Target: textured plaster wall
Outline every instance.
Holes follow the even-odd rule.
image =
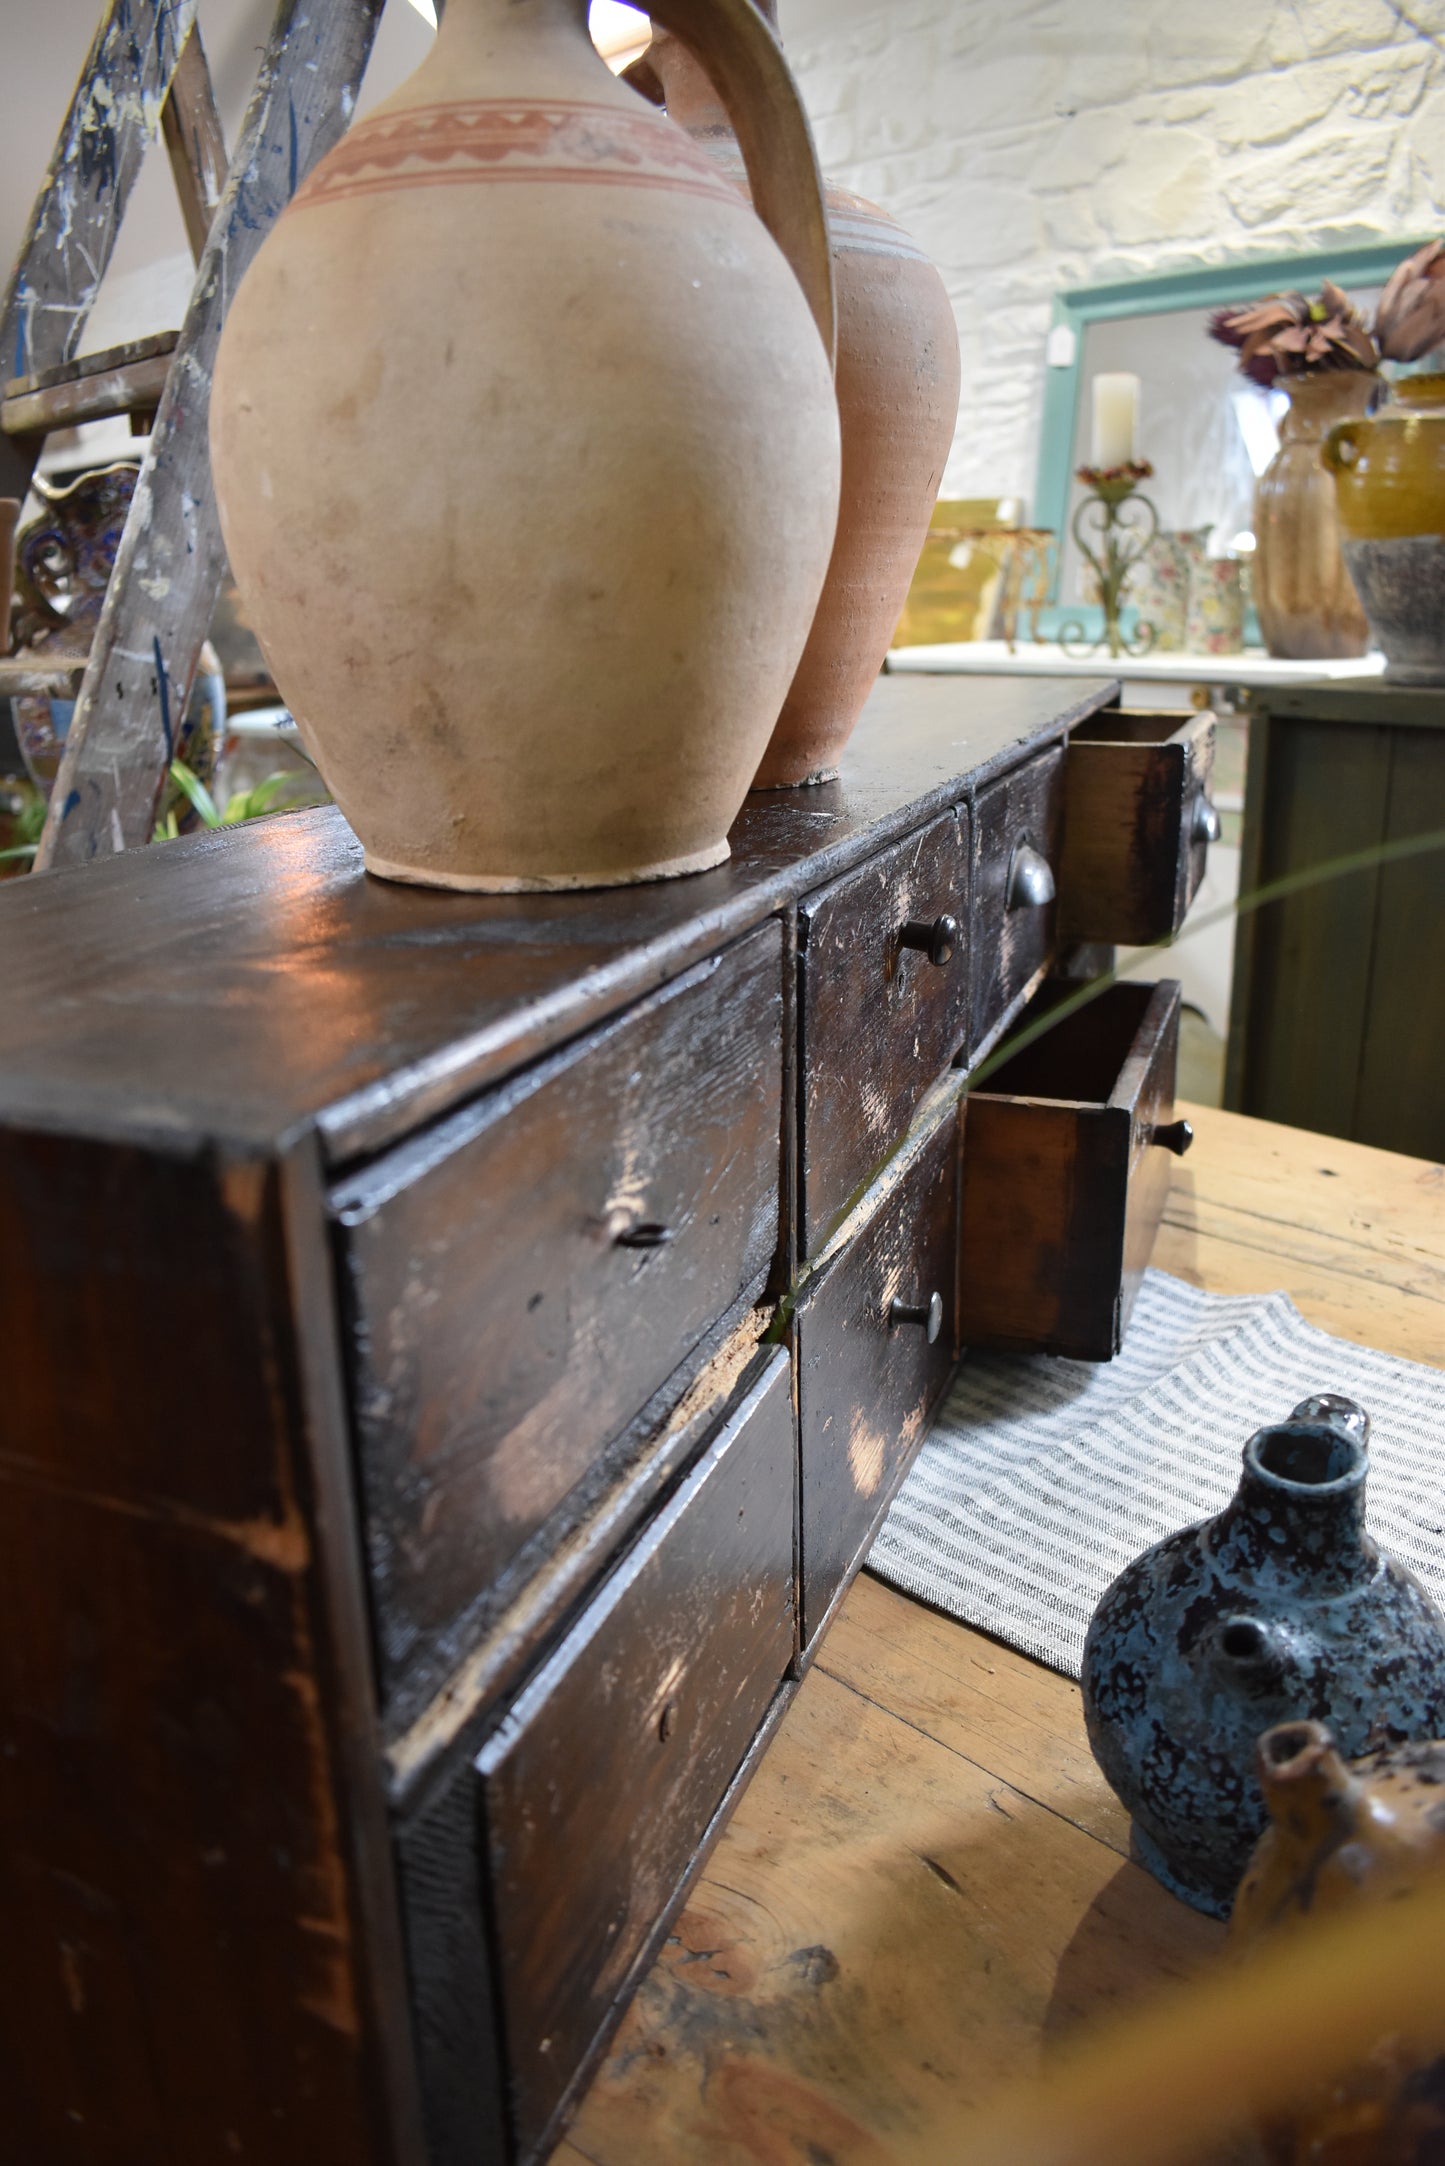
[[[992,0],[782,0],[782,28],[829,173],[897,214],[939,263],[960,324],[964,393],[946,494],[1028,494],[1032,491],[1051,299],[1057,288],[1199,264],[1445,228],[1445,0]]]

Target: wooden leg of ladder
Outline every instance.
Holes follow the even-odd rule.
[[[85,62],[30,221],[0,316],[0,378],[27,376],[72,359],[112,253],[117,230],[152,136],[156,112],[167,96],[183,45],[191,32],[197,0],[110,0]]]
[[[383,0],[282,0],[220,204],[211,228],[102,611],[36,861],[36,869],[80,862],[148,842],[180,721],[223,576],[224,559],[210,471],[207,431],[211,372],[228,299],[275,218],[313,164],[343,133],[371,46]]]
[[[199,263],[223,189],[227,171],[225,144],[198,24],[194,24],[183,47],[160,118],[192,254]]]

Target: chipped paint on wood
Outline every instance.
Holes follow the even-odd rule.
[[[208,419],[211,373],[228,300],[295,185],[342,134],[347,119],[343,93],[358,86],[379,20],[381,0],[348,0],[347,6],[318,12],[298,0],[283,0],[221,198],[200,259],[195,289],[158,411],[74,714],[36,861],[37,868],[84,861],[149,841],[170,756],[173,720],[185,707],[224,572],[224,554],[210,473]],[[167,11],[167,36],[176,48],[190,28],[195,0],[176,0]],[[141,1],[116,0],[117,10]]]
[[[6,375],[24,375],[71,358],[77,351],[88,315],[110,259],[119,225],[164,104],[183,44],[194,22],[196,0],[112,0],[91,45],[34,209],[0,319],[0,365]]]

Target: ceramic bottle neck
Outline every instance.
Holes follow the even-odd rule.
[[[703,66],[679,39],[656,24],[645,57],[662,85],[668,116],[694,136],[721,139],[732,145],[733,131],[729,116]],[[776,32],[777,25],[777,0],[754,0],[754,6]]]
[[[1324,1845],[1332,1848],[1351,1833],[1365,1809],[1365,1788],[1338,1752],[1329,1731],[1316,1721],[1302,1721],[1273,1727],[1260,1738],[1256,1753],[1257,1772],[1270,1816],[1287,1831],[1298,1847],[1309,1853]]]
[[[1290,1422],[1257,1432],[1245,1447],[1243,1475],[1234,1499],[1214,1525],[1211,1546],[1222,1566],[1276,1579],[1309,1580],[1322,1590],[1343,1587],[1373,1578],[1379,1564],[1378,1552],[1365,1527],[1366,1452],[1358,1438],[1328,1423]]]
[[[1340,369],[1282,377],[1279,386],[1289,393],[1290,405],[1280,424],[1281,441],[1313,440],[1321,437],[1336,423],[1365,414],[1380,390],[1380,380],[1374,372],[1361,369]]]
[[[619,83],[594,49],[588,30],[588,0],[445,0],[433,49],[393,103],[413,105],[478,97],[497,98],[575,99],[618,104],[631,103],[632,93]]]

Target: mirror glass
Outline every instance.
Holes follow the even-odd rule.
[[[1093,321],[1084,329],[1069,469],[1089,462],[1094,375],[1120,370],[1140,378],[1138,450],[1154,467],[1154,478],[1141,486],[1156,506],[1163,531],[1208,530],[1207,553],[1215,557],[1251,550],[1254,483],[1278,446],[1278,418],[1287,403],[1285,393],[1257,388],[1239,373],[1235,353],[1206,335],[1212,305]],[[1065,536],[1059,595],[1065,604],[1084,600],[1079,553],[1070,535]],[[1350,285],[1349,296],[1371,321],[1379,288]],[[1084,492],[1080,483],[1071,483],[1070,518]]]

